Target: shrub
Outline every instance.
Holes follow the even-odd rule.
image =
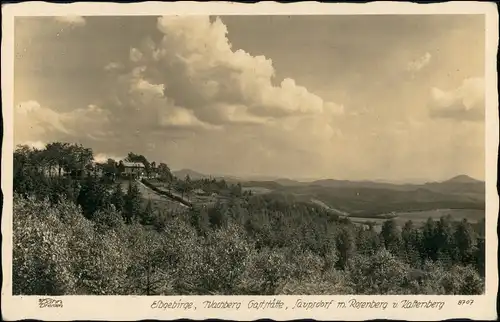
[[[195,273],[196,279],[195,284],[200,289],[206,290],[212,294],[235,294],[235,286],[239,284],[248,264],[250,252],[253,246],[246,238],[242,228],[233,224],[228,224],[227,227],[214,230],[208,233],[201,248],[198,248],[198,260],[195,266],[195,270],[191,274]]]
[[[282,294],[287,295],[328,295],[353,294],[354,290],[346,282],[348,277],[346,272],[340,270],[330,269],[322,275],[312,275],[301,280],[293,279],[286,283],[282,290]]]
[[[398,259],[387,250],[381,248],[378,252],[371,256],[356,255],[348,266],[348,274],[349,280],[356,294],[398,294],[402,293],[404,288],[408,286],[408,272],[409,266]]]
[[[51,208],[48,200],[42,201],[37,201],[32,198],[26,199],[15,195],[13,209],[13,294],[46,295],[53,295],[74,294],[76,289],[77,278],[74,274],[72,264],[74,259],[67,245],[71,242],[71,233],[68,233],[67,228],[60,219],[60,210],[65,206],[60,204]]]
[[[294,269],[288,260],[285,250],[276,248],[264,248],[258,251],[254,249],[248,260],[248,265],[245,271],[240,284],[239,287],[240,292],[245,294],[260,295],[270,295],[279,294],[282,288],[290,278],[292,276]]]
[[[126,275],[125,271],[128,264],[127,255],[118,234],[112,230],[104,231],[96,231],[93,222],[86,219],[76,205],[64,200],[54,205],[50,205],[49,200],[41,201],[14,196],[14,215],[13,279],[14,289],[14,294],[49,295],[90,294],[119,294]]]
[[[426,280],[423,281],[423,286],[427,294],[443,294],[454,295],[458,294],[467,295],[478,295],[484,293],[484,281],[476,270],[470,265],[465,266],[461,265],[455,265],[450,269],[438,264],[427,265],[429,272]]]

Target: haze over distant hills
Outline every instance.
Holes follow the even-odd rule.
[[[288,183],[293,185],[302,183],[303,182],[307,182],[314,181],[314,179],[306,180],[294,180],[290,179],[271,176],[254,175],[252,176],[240,176],[220,174],[204,174],[194,170],[188,169],[183,169],[177,170],[171,172],[177,177],[183,179],[188,175],[189,175],[191,179],[216,178],[223,178],[230,181],[234,180],[241,181],[275,181],[281,183],[285,185]]]
[[[206,174],[190,169],[173,170],[174,175],[179,178],[185,178],[188,174],[192,179],[213,178],[223,178],[227,180],[250,181],[262,181],[266,182],[270,181],[275,182],[283,186],[310,185],[318,185],[327,187],[342,186],[366,186],[381,187],[398,186],[402,187],[406,186],[431,185],[439,183],[444,184],[473,184],[484,183],[484,181],[478,180],[467,175],[462,174],[443,181],[427,181],[423,179],[413,179],[393,181],[380,179],[376,180],[349,180],[327,179],[315,179],[311,178],[293,179],[288,178],[259,175],[240,176],[217,174]]]
[[[172,172],[176,177],[180,179],[184,179],[188,174],[190,178],[194,180],[202,179],[206,178],[210,178],[211,176],[203,174],[193,170],[189,169],[180,169],[182,170],[172,171]]]
[[[358,181],[327,179],[316,180],[307,182],[283,178],[257,177],[244,178],[233,176],[210,176],[192,170],[185,169],[173,172],[178,178],[183,178],[188,174],[192,179],[211,178],[224,179],[229,183],[241,182],[243,187],[256,193],[264,193],[284,196],[302,201],[319,201],[332,208],[355,215],[365,214],[370,215],[393,211],[410,211],[436,209],[484,209],[485,199],[485,183],[465,175],[459,175],[441,182],[430,182],[419,184],[411,184],[391,183],[376,181]]]

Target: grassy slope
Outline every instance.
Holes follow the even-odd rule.
[[[168,210],[174,210],[174,211],[187,209],[186,207],[179,203],[168,198],[158,194],[152,190],[140,183],[139,182],[138,187],[143,197],[144,205],[151,199],[152,204],[155,209]],[[124,192],[126,192],[128,188],[128,184],[129,184],[127,180],[121,182]]]

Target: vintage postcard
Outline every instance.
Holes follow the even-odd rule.
[[[5,129],[2,148],[2,188],[4,199],[2,214],[2,318],[50,320],[228,319],[237,320],[274,319],[356,320],[379,319],[423,320],[496,319],[498,194],[496,189],[498,140],[498,105],[496,61],[498,41],[498,14],[495,4],[462,1],[433,4],[378,2],[364,4],[278,3],[239,4],[226,2],[130,3],[90,3],[56,4],[32,2],[2,6],[2,110]]]

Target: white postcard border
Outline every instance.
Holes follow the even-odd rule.
[[[247,320],[266,318],[277,320],[289,320],[303,318],[322,320],[360,320],[371,319],[438,320],[454,318],[496,319],[496,300],[498,285],[497,255],[498,241],[496,229],[498,216],[499,202],[496,188],[498,140],[498,106],[496,56],[498,44],[498,14],[495,4],[461,1],[425,5],[412,3],[376,2],[361,4],[327,4],[312,2],[289,4],[266,2],[254,4],[240,4],[225,2],[188,2],[168,3],[150,2],[127,4],[97,3],[54,4],[39,2],[28,2],[3,6],[2,70],[2,94],[4,125],[4,136],[2,148],[2,189],[4,196],[2,223],[2,264],[4,277],[2,288],[2,317],[7,320],[28,319],[51,320],[55,321],[77,319],[99,320],[174,319],[182,318],[197,319],[216,318],[220,319]],[[486,100],[486,134],[485,148],[486,170],[486,282],[485,296],[373,296],[192,296],[147,297],[123,296],[63,296],[54,298],[63,302],[63,308],[39,308],[39,296],[12,296],[12,181],[13,121],[12,117],[13,95],[13,24],[13,17],[18,16],[97,15],[162,15],[166,14],[217,15],[254,14],[312,14],[323,15],[332,14],[341,15],[364,14],[486,14],[486,58],[485,62]],[[359,301],[387,301],[388,309],[338,309],[338,302],[345,302],[348,307],[351,299]],[[401,300],[411,300],[445,302],[443,309],[406,309],[401,307]],[[165,309],[151,308],[155,301],[170,301],[193,302],[197,310]],[[241,310],[204,308],[203,301],[217,300],[242,301]],[[247,308],[250,301],[273,300],[282,300],[287,310]],[[298,300],[307,301],[334,301],[330,308],[302,309],[292,309]],[[459,305],[459,301],[473,300],[473,305],[465,304]],[[397,308],[393,308],[393,303],[399,303]]]

